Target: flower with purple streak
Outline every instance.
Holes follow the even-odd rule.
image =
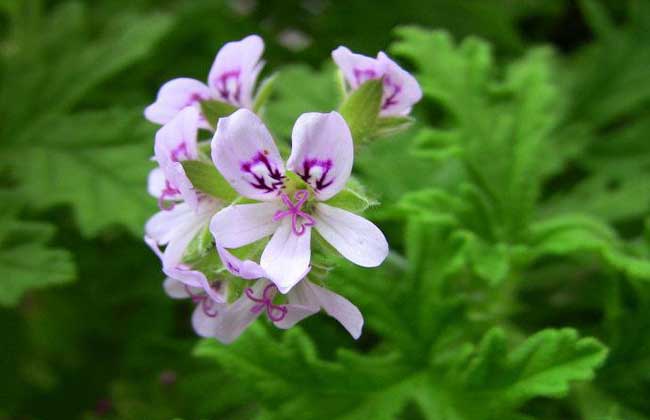
[[[409,114],[413,105],[422,98],[422,91],[417,81],[411,74],[404,70],[384,53],[380,52],[376,58],[369,57],[351,52],[348,48],[341,46],[332,52],[333,59],[338,66],[351,90],[355,90],[365,82],[374,79],[383,79],[383,93],[380,116],[404,116]]]
[[[337,113],[307,113],[300,116],[294,126],[292,136],[292,152],[285,166],[272,136],[259,118],[250,111],[242,109],[219,121],[212,143],[212,158],[217,168],[236,191],[245,198],[261,201],[253,204],[234,204],[219,211],[210,221],[210,229],[217,245],[227,248],[238,248],[271,236],[261,256],[260,266],[280,292],[286,293],[303,278],[309,269],[311,257],[311,229],[315,228],[326,241],[352,262],[365,267],[376,267],[387,257],[388,245],[382,232],[371,222],[355,214],[329,205],[327,201],[343,190],[351,174],[354,150],[350,130],[342,117]],[[288,170],[303,180],[306,187],[287,186]]]
[[[264,48],[264,41],[258,35],[250,35],[239,41],[229,42],[223,45],[217,54],[208,76],[207,85],[197,80],[189,78],[176,78],[165,83],[158,92],[156,101],[145,109],[145,117],[154,123],[163,124],[168,123],[181,109],[190,106],[200,110],[201,101],[212,100],[223,102],[238,108],[252,108],[254,87],[264,64],[261,58]],[[211,128],[204,116],[200,115],[200,126],[207,129]]]

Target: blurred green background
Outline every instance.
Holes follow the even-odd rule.
[[[647,1],[494,0],[358,1],[310,0],[109,1],[82,2],[1,0],[0,13],[0,419],[248,419],[252,418],[481,419],[650,419],[650,273],[647,223],[650,197],[650,6]],[[275,331],[261,320],[231,348],[196,338],[190,326],[191,303],[168,300],[162,290],[159,262],[141,240],[144,222],[157,208],[145,188],[156,127],[141,116],[163,82],[179,75],[204,80],[218,47],[253,32],[266,39],[266,74],[279,71],[278,87],[265,116],[277,136],[286,141],[293,121],[301,112],[333,110],[337,102],[330,52],[340,44],[369,56],[386,49],[418,77],[426,96],[413,112],[418,121],[411,130],[363,148],[355,159],[357,176],[383,204],[369,215],[386,231],[394,253],[380,270],[362,270],[345,263],[332,274],[331,285],[359,306],[367,321],[362,338],[356,343],[332,320],[321,313],[290,332]]]

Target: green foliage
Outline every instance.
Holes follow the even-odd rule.
[[[382,80],[368,80],[351,93],[343,102],[339,110],[340,114],[344,117],[350,129],[353,139],[357,145],[369,140],[369,137],[373,134],[381,107],[381,103],[383,92],[383,84]]]
[[[641,420],[650,418],[650,235],[649,200],[650,7],[647,1],[611,2],[588,0],[573,2],[449,0],[390,2],[305,2],[301,0],[254,2],[201,0],[193,2],[70,2],[27,0],[0,3],[0,327],[4,333],[0,353],[0,418],[125,419],[314,419],[557,420]],[[163,278],[157,258],[141,243],[142,225],[156,209],[145,188],[156,126],[144,121],[142,112],[162,83],[177,76],[204,80],[214,55],[222,43],[257,32],[266,40],[265,68],[253,107],[265,120],[286,156],[294,122],[302,112],[342,110],[352,127],[356,143],[353,180],[329,203],[371,217],[387,235],[392,251],[383,266],[370,270],[343,264],[334,269],[316,253],[312,278],[357,304],[365,319],[363,335],[357,342],[323,312],[285,333],[261,319],[230,347],[195,338],[189,321],[193,303],[168,299],[160,286]],[[363,90],[381,85],[373,82],[346,98],[328,54],[340,44],[373,57],[382,48],[418,78],[425,95],[410,117],[374,118]],[[236,197],[210,164],[184,163],[185,171],[200,190],[229,202]],[[195,238],[187,255],[199,269],[215,270],[217,258],[207,229]],[[215,102],[203,104],[211,123],[234,110]],[[297,30],[307,36],[308,46],[301,50],[284,47]],[[260,257],[260,242],[237,252],[241,258]],[[358,142],[371,130],[373,142]]]
[[[0,210],[0,279],[0,305],[16,305],[23,294],[30,290],[69,282],[75,278],[76,274],[72,254],[62,249],[52,248],[47,246],[54,235],[55,227],[50,224],[40,222],[24,221],[18,219],[18,213],[24,204],[22,197],[13,193],[0,190],[0,200],[4,208]]]
[[[186,174],[194,187],[203,192],[223,201],[225,203],[230,203],[238,197],[237,194],[223,177],[216,169],[215,164],[199,161],[184,161],[182,164]]]

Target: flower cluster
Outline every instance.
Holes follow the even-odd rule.
[[[172,79],[160,88],[155,102],[146,108],[144,116],[152,122],[162,124],[155,137],[154,158],[158,165],[149,175],[148,192],[157,199],[160,209],[145,225],[145,241],[160,258],[165,275],[164,288],[171,298],[190,298],[196,305],[192,318],[193,327],[200,336],[216,338],[225,343],[232,342],[262,313],[278,328],[288,328],[321,309],[341,323],[355,339],[360,336],[363,323],[361,312],[350,301],[326,288],[326,275],[335,253],[362,267],[377,267],[388,255],[388,244],[382,232],[372,223],[358,214],[358,206],[349,206],[350,200],[359,200],[362,194],[357,182],[350,182],[354,160],[355,140],[345,118],[337,112],[302,114],[294,123],[289,159],[284,160],[272,135],[258,114],[261,107],[254,94],[261,68],[264,45],[260,37],[253,35],[238,41],[225,44],[218,53],[209,73],[207,84],[188,78]],[[349,98],[368,80],[380,80],[375,119],[395,115],[406,116],[422,94],[414,78],[382,53],[375,59],[352,53],[341,46],[332,55],[347,82]],[[216,119],[209,115],[215,109],[224,110]],[[207,132],[213,136],[203,142],[199,137]]]

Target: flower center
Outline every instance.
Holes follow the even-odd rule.
[[[281,199],[288,209],[284,210],[280,210],[276,212],[273,218],[274,221],[279,221],[286,217],[291,217],[292,229],[293,233],[297,236],[301,236],[306,232],[306,228],[315,225],[315,219],[305,212],[301,210],[303,206],[307,201],[309,197],[309,192],[306,190],[297,190],[294,196],[295,203],[293,203],[287,194],[283,193],[280,194]]]
[[[258,151],[256,155],[250,160],[241,164],[241,170],[249,175],[253,179],[248,181],[250,185],[257,189],[267,192],[273,192],[280,189],[283,185],[283,177],[279,169],[272,164],[267,155],[269,151]]]
[[[288,310],[285,305],[276,305],[272,303],[273,296],[275,295],[274,289],[276,289],[275,285],[270,284],[265,287],[261,298],[255,297],[252,289],[248,288],[244,291],[247,297],[254,302],[259,303],[251,308],[251,313],[258,313],[265,308],[268,316],[273,322],[279,322],[286,317]]]
[[[217,79],[216,84],[218,92],[222,99],[231,103],[239,104],[241,95],[241,91],[240,70],[233,70],[222,73]]]

